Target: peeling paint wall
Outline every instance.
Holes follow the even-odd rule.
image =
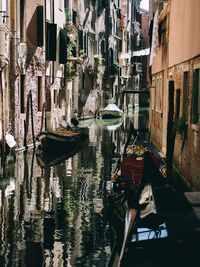
[[[174,156],[173,163],[183,176],[188,180],[195,190],[200,190],[200,156],[199,152],[200,140],[200,119],[195,123],[192,122],[192,117],[194,97],[194,72],[200,69],[200,38],[196,31],[200,24],[200,19],[197,14],[200,7],[200,2],[196,0],[192,1],[182,0],[184,1],[172,0],[169,5],[165,4],[159,18],[159,24],[167,19],[166,27],[160,42],[158,48],[156,57],[154,59],[152,67],[152,84],[156,87],[151,89],[151,107],[150,112],[151,138],[166,155],[167,124],[169,100],[169,81],[174,81],[174,114],[177,108],[179,112],[178,121],[185,116],[187,130],[181,133],[177,132],[175,141]],[[163,80],[162,86],[158,83],[161,76]],[[158,105],[160,100],[162,104],[159,111]],[[187,78],[187,85],[185,85],[184,75]],[[198,89],[200,95],[200,83]],[[180,99],[177,98],[180,92]],[[200,96],[198,103],[200,104]],[[178,104],[180,100],[180,107]]]

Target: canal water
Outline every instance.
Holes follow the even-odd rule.
[[[89,140],[75,154],[50,160],[47,167],[38,155],[38,151],[18,152],[15,160],[8,165],[0,178],[0,266],[30,266],[38,267],[42,266],[55,267],[61,266],[92,267],[103,267],[108,262],[111,252],[110,232],[108,222],[108,199],[110,188],[110,174],[117,161],[117,157],[113,156],[112,149],[114,143],[116,155],[120,153],[120,147],[124,143],[128,133],[129,121],[133,122],[135,128],[144,129],[148,128],[148,108],[142,108],[125,115],[122,119],[109,120],[91,119],[81,121],[80,124],[89,127]],[[148,132],[142,131],[144,137],[148,138]]]

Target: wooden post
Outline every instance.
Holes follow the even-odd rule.
[[[31,117],[32,131],[32,135],[34,148],[35,150],[35,140],[34,131],[34,127],[33,112],[32,98],[32,94],[30,90],[30,96],[31,110]]]
[[[173,168],[173,158],[174,148],[175,138],[175,134],[173,130],[173,126],[174,108],[174,81],[170,81],[169,84],[169,100],[168,98],[169,104],[168,118],[167,131],[167,151],[166,155],[167,159],[167,178],[168,180],[172,180]]]
[[[40,133],[42,131],[45,117],[45,104],[44,102],[42,108],[42,113],[41,122]]]
[[[26,121],[24,123],[24,145],[27,150],[27,135],[29,124],[29,108],[32,108],[31,109],[31,118],[32,130],[33,144],[35,149],[35,142],[34,129],[33,112],[32,99],[32,95],[31,91],[30,91],[27,98],[26,116]],[[29,107],[29,102],[31,106],[31,107]]]
[[[26,119],[24,123],[24,146],[26,150],[27,148],[27,135],[29,124],[29,98],[30,92],[27,97],[26,113]]]
[[[1,112],[1,116],[2,132],[2,162],[1,162],[4,169],[5,165],[6,154],[5,141],[5,135],[4,120],[4,115],[3,94],[2,78],[2,71],[0,71],[0,96]]]
[[[27,150],[27,146],[26,133],[26,120],[24,120],[24,146]]]

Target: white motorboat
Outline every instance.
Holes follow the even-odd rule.
[[[115,104],[108,104],[104,109],[99,112],[101,118],[117,118],[122,116],[123,112],[123,111],[118,108]]]

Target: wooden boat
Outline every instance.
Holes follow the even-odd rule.
[[[178,191],[169,184],[163,176],[160,170],[159,161],[158,157],[148,150],[143,148],[139,149],[134,149],[138,146],[136,134],[131,145],[132,154],[129,154],[130,145],[127,143],[132,140],[129,137],[124,147],[124,152],[112,175],[110,202],[108,213],[111,230],[113,237],[113,243],[111,256],[107,266],[109,267],[128,266],[132,266],[134,261],[133,257],[137,254],[138,248],[141,250],[146,247],[151,248],[151,246],[155,248],[155,244],[165,244],[166,248],[169,246],[179,244],[180,241],[185,244],[190,242],[193,243],[200,239],[199,223],[193,214],[192,209],[187,202],[183,192]],[[134,152],[138,151],[139,155]],[[139,159],[137,164],[137,157]]]
[[[69,130],[62,128],[60,128],[54,131],[44,131],[40,132],[37,138],[41,145],[41,148],[45,150],[52,151],[65,151],[63,152],[70,151],[73,147],[73,146],[80,142],[83,138],[88,138],[88,129],[84,127],[75,127],[77,128],[72,128]]]
[[[112,212],[110,210],[111,218],[111,222],[110,222],[114,229],[115,240],[111,259],[108,266],[119,266],[124,254],[125,249],[135,226],[138,222],[140,216],[144,219],[155,212],[155,204],[147,201],[153,199],[151,187],[152,169],[159,172],[156,166],[154,156],[153,158],[147,150],[144,154],[144,158],[137,163],[136,161],[131,161],[127,158],[124,164],[125,168],[129,168],[131,163],[131,168],[125,174],[123,169],[122,171],[122,176],[126,175],[126,178],[118,177],[117,180],[113,180],[113,191],[110,197],[111,206]],[[133,181],[131,174],[131,169],[135,169],[135,178]],[[113,221],[115,225],[113,227]],[[162,179],[159,177],[161,179],[160,184]]]
[[[122,116],[123,115],[123,111],[118,108],[115,104],[108,104],[104,109],[99,112],[100,117],[103,118],[118,118]]]

